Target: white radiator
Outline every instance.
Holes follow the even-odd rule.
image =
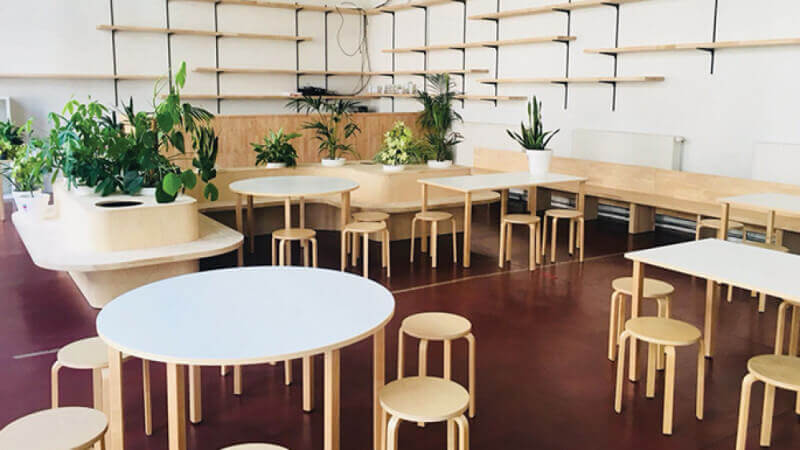
[[[0,121],[7,121],[11,120],[11,102],[10,97],[4,97],[0,96]]]
[[[756,180],[800,185],[800,174],[797,169],[800,165],[800,144],[776,143],[756,143],[754,146],[753,157],[751,168],[751,178]]]
[[[573,133],[571,157],[604,162],[642,166],[681,171],[682,153],[684,138],[676,136],[597,130],[576,129]]]

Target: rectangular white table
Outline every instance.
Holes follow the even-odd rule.
[[[429,186],[463,193],[465,197],[464,225],[463,264],[465,268],[470,267],[471,237],[471,222],[472,196],[473,192],[502,190],[501,219],[506,214],[507,206],[508,190],[512,188],[521,188],[528,189],[529,194],[529,208],[533,214],[536,210],[536,186],[569,183],[578,183],[578,194],[577,209],[583,213],[585,202],[585,184],[586,178],[582,177],[552,173],[533,175],[527,172],[518,172],[516,173],[498,173],[422,179],[418,180],[422,186],[422,212],[427,211],[428,195]],[[423,225],[422,240],[422,250],[426,249],[426,232]],[[582,246],[579,251],[583,252]]]
[[[644,265],[650,265],[707,279],[704,330],[705,351],[708,358],[712,356],[714,313],[718,297],[718,290],[715,285],[719,283],[730,284],[775,296],[795,305],[800,305],[800,284],[797,279],[800,266],[800,256],[748,245],[715,239],[705,239],[626,253],[625,257],[633,261],[633,290],[631,312],[631,317],[637,317],[641,306],[642,283],[644,276]],[[630,380],[636,380],[638,376],[636,361],[636,340],[632,338],[629,374]]]
[[[800,196],[778,193],[758,193],[756,194],[748,194],[721,198],[717,201],[722,204],[721,227],[718,237],[722,238],[727,235],[731,207],[762,212],[767,214],[766,228],[766,237],[767,242],[771,242],[773,238],[775,217],[778,214],[790,216],[800,216]]]

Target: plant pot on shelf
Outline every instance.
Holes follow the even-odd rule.
[[[340,167],[344,166],[346,161],[345,158],[338,158],[334,159],[326,158],[321,160],[322,166],[325,167]]]
[[[265,165],[267,169],[274,169],[285,168],[287,163],[283,162],[269,162]]]
[[[155,196],[156,194],[156,190],[158,190],[154,187],[144,187],[140,189],[139,195],[146,196]]]
[[[450,160],[439,161],[437,160],[428,160],[427,163],[428,167],[434,169],[444,169],[452,167],[454,161]]]
[[[42,217],[47,209],[51,195],[40,191],[21,191],[12,191],[13,198],[18,211],[20,211],[26,214],[31,214],[37,217]]]
[[[541,175],[549,172],[552,158],[552,150],[526,150],[528,160],[529,170],[532,175]]]
[[[403,171],[406,167],[403,165],[390,165],[384,164],[383,167],[383,171],[387,173],[395,173]]]

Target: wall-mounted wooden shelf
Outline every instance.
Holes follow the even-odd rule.
[[[399,11],[416,9],[448,4],[462,3],[466,0],[417,0],[406,3],[400,3],[379,8],[375,8],[366,10],[367,14],[386,13],[390,13]]]
[[[535,15],[553,12],[563,12],[593,7],[604,6],[617,6],[622,4],[642,1],[644,0],[580,0],[569,3],[563,3],[527,8],[474,15],[467,17],[472,20],[496,20],[505,18]]]
[[[711,50],[735,48],[749,48],[779,46],[800,45],[800,38],[785,38],[781,39],[757,40],[707,42],[699,43],[685,43],[652,45],[634,46],[611,48],[584,49],[585,53],[604,54],[612,55],[624,53],[651,52],[683,50]]]
[[[471,100],[478,101],[523,101],[528,99],[524,96],[515,96],[475,95],[460,95],[455,98],[462,99],[469,101]]]
[[[488,79],[478,80],[479,83],[490,84],[524,84],[547,83],[559,84],[570,83],[582,83],[586,84],[595,83],[626,83],[649,82],[657,82],[664,81],[664,76],[630,76],[626,77],[565,77],[543,78],[514,78]]]
[[[288,100],[302,97],[295,94],[266,94],[262,95],[240,94],[223,94],[219,95],[213,94],[182,94],[181,98],[185,100]],[[367,94],[363,95],[341,96],[322,96],[323,98],[332,99],[370,99],[377,98],[377,95]]]
[[[388,49],[383,50],[384,53],[398,53],[421,52],[440,50],[460,50],[472,48],[480,48],[484,47],[493,48],[505,46],[553,42],[560,42],[564,43],[577,39],[573,36],[544,36],[540,37],[524,38],[515,39],[461,43],[445,44],[440,44],[415,47]]]
[[[241,68],[233,68],[199,67],[193,70],[200,73],[220,73],[243,74],[301,75],[330,76],[381,76],[404,75],[428,75],[445,73],[462,75],[467,74],[484,74],[490,71],[487,69],[466,69],[415,71],[410,70],[406,71],[370,71],[366,72],[352,71],[297,70],[285,69],[263,69]]]
[[[220,32],[209,30],[199,30],[135,26],[113,25],[97,25],[97,30],[126,32],[157,33],[171,35],[183,35],[206,36],[230,38],[260,39],[290,41],[294,42],[311,41],[310,37],[283,35],[230,32]]]
[[[286,9],[299,11],[338,12],[345,14],[349,14],[353,15],[360,14],[359,10],[349,7],[336,7],[298,3],[289,3],[254,0],[169,0],[173,2],[195,2],[228,5],[239,5],[261,7],[279,9]]]
[[[0,78],[7,79],[54,79],[77,80],[156,80],[165,76],[163,75],[128,74],[67,74],[63,73],[59,74],[37,73],[11,73],[7,74],[0,74]]]

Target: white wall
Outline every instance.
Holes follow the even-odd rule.
[[[800,91],[797,74],[800,69],[800,46],[786,47],[718,50],[715,74],[710,75],[710,58],[706,52],[690,51],[620,55],[619,75],[664,75],[666,82],[619,85],[616,112],[611,111],[611,87],[606,85],[570,85],[568,110],[563,109],[564,89],[557,85],[501,85],[499,94],[522,95],[536,94],[544,104],[545,127],[562,129],[552,145],[558,154],[569,156],[572,129],[586,128],[685,136],[683,170],[746,177],[750,176],[756,142],[800,143]],[[711,41],[714,0],[648,0],[621,6],[619,46],[647,44]],[[737,40],[800,37],[800,2],[793,0],[754,2],[750,0],[719,0],[718,40]],[[613,60],[610,56],[585,54],[583,48],[614,47],[615,11],[610,6],[573,11],[571,34],[577,37],[570,49],[570,76],[612,76]],[[514,142],[505,136],[505,128],[518,125],[524,114],[524,102],[507,102],[495,107],[488,103],[468,102],[464,112],[466,141],[458,151],[458,160],[469,164],[473,146],[515,149]],[[565,63],[564,44],[550,43],[500,48],[500,78],[564,76]],[[567,33],[566,16],[562,12],[500,20],[500,39],[505,39]],[[431,8],[430,44],[461,42],[462,4],[455,4]],[[424,38],[422,10],[397,13],[397,47],[423,43]],[[391,65],[390,55],[377,53],[391,43],[391,20],[388,16],[373,20],[371,46],[383,68]],[[494,40],[494,23],[485,21],[467,21],[467,41]],[[467,50],[467,68],[489,68],[494,75],[494,52],[490,49]],[[460,55],[457,51],[431,52],[430,67],[461,67]],[[500,0],[504,10],[558,3],[562,0]],[[467,0],[468,15],[495,11],[495,0]],[[397,55],[398,70],[422,66],[422,55]],[[492,87],[473,82],[486,75],[470,75],[466,89],[472,93],[492,93]],[[412,102],[397,102],[398,110],[417,108]]]

